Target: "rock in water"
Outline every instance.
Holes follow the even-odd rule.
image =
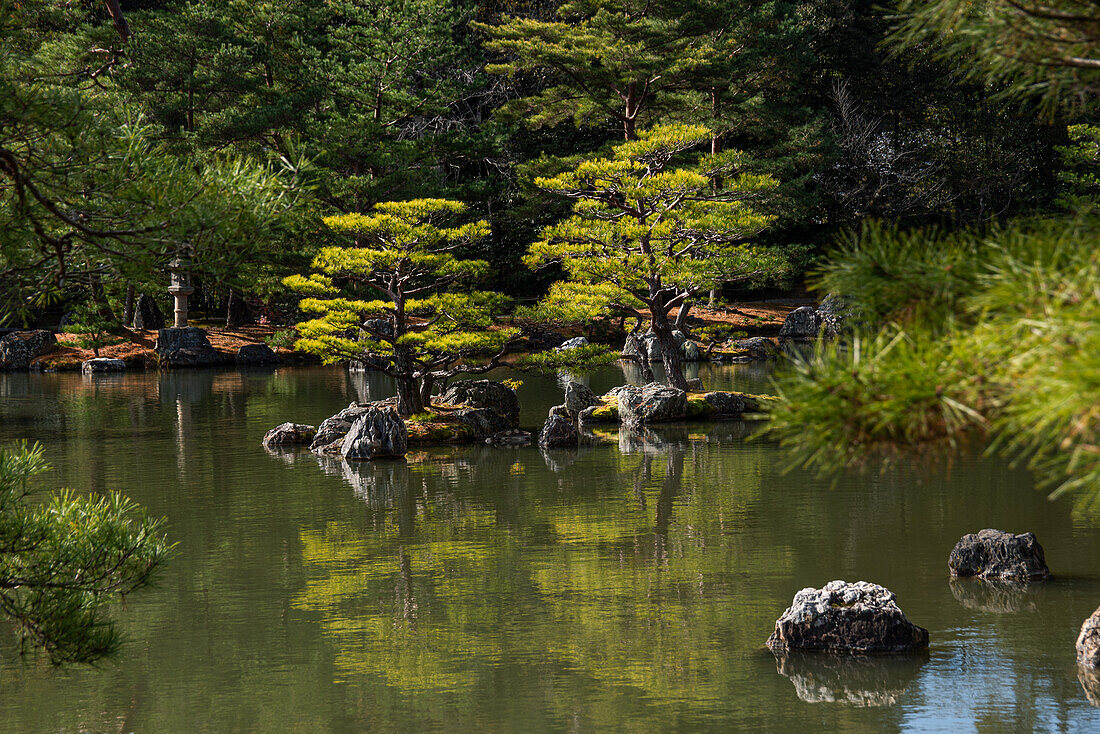
[[[441,403],[449,405],[461,405],[477,409],[486,409],[501,416],[504,425],[492,433],[519,427],[519,405],[516,392],[504,384],[489,380],[455,382],[440,398]]]
[[[137,330],[159,330],[166,327],[165,318],[154,299],[143,293],[138,299],[135,307],[133,323],[133,328]]]
[[[239,365],[250,365],[278,363],[280,360],[276,353],[266,344],[257,343],[255,344],[247,344],[240,347],[236,357],[236,363]]]
[[[685,391],[657,383],[651,383],[642,387],[627,386],[618,392],[618,402],[620,418],[624,424],[635,425],[683,419],[687,413],[687,401]]]
[[[570,382],[565,386],[564,397],[564,404],[567,410],[573,414],[577,414],[586,408],[600,405],[600,401],[593,391],[583,384],[575,382]]]
[[[267,448],[306,445],[310,444],[317,430],[313,426],[288,422],[280,425],[267,432],[263,439],[263,446]]]
[[[550,449],[557,448],[571,448],[579,445],[579,433],[574,423],[566,417],[556,414],[551,414],[547,419],[539,435],[539,447]]]
[[[1081,665],[1090,668],[1100,669],[1100,608],[1098,608],[1082,625],[1076,644],[1077,662]]]
[[[908,653],[926,649],[928,644],[928,631],[911,623],[897,606],[895,595],[884,587],[863,581],[852,583],[836,580],[819,589],[805,588],[796,594],[792,604],[776,622],[775,630],[766,643],[774,653],[797,650],[852,654]]]
[[[161,361],[170,366],[208,366],[223,362],[222,355],[213,348],[203,330],[196,327],[186,327],[184,328],[167,328],[159,330],[155,350]]]
[[[775,359],[778,354],[778,350],[775,344],[769,339],[762,337],[753,337],[735,341],[732,345],[737,348],[745,350],[750,358],[754,360]]]
[[[84,361],[81,366],[82,373],[87,374],[106,372],[117,372],[124,371],[126,367],[125,363],[122,359],[100,358],[93,359]]]
[[[373,460],[387,458],[403,458],[407,451],[407,430],[404,422],[395,411],[369,407],[354,423],[343,439],[341,454],[346,460]]]
[[[1039,580],[1049,578],[1051,574],[1046,564],[1043,549],[1032,533],[1015,534],[993,529],[984,529],[977,533],[965,535],[956,544],[949,557],[949,566],[953,576],[975,576],[988,579],[998,579],[1018,581]]]
[[[45,330],[33,330],[31,331],[20,331],[9,334],[0,339],[0,370],[25,370],[29,369],[31,361],[53,347],[56,343],[56,338],[52,332]]]

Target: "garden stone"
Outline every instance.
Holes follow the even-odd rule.
[[[0,340],[0,370],[28,370],[32,360],[48,351],[57,343],[56,338],[53,333],[47,330],[34,330],[30,331],[19,331],[8,334]]]
[[[450,417],[468,426],[472,429],[475,438],[483,438],[504,431],[518,427],[518,418],[513,421],[495,410],[487,408],[460,408],[449,413]]]
[[[325,449],[334,442],[344,437],[352,427],[353,421],[345,420],[335,416],[323,421],[318,427],[310,449],[315,452]]]
[[[622,423],[629,425],[639,425],[656,422],[680,420],[686,416],[687,410],[686,391],[657,383],[651,383],[641,388],[630,386],[619,392],[619,412]]]
[[[267,448],[278,447],[310,445],[316,433],[315,427],[310,425],[287,422],[276,427],[267,432],[263,439],[263,446]]]
[[[949,567],[953,576],[976,576],[981,578],[1020,581],[1048,579],[1051,575],[1045,560],[1043,549],[1032,533],[1015,534],[993,529],[984,529],[977,533],[965,535],[957,543],[949,556]]]
[[[566,409],[571,413],[576,414],[589,407],[600,405],[600,399],[586,386],[580,383],[574,382],[570,382],[565,386],[564,397],[564,404]]]
[[[240,347],[236,357],[236,361],[238,365],[249,365],[277,363],[280,361],[278,356],[267,344],[257,343],[255,344],[247,344]]]
[[[821,321],[815,308],[811,306],[804,306],[795,309],[788,314],[779,332],[779,338],[800,339],[812,339],[818,336],[821,325]]]
[[[403,458],[407,451],[407,430],[404,422],[396,412],[372,407],[357,419],[343,439],[341,454],[346,460],[372,460],[388,458]]]
[[[571,420],[560,415],[551,414],[547,419],[539,435],[539,446],[546,449],[575,447],[579,445],[579,434],[575,425]]]
[[[819,589],[805,588],[796,594],[792,604],[776,622],[775,629],[766,644],[775,653],[797,650],[852,654],[908,653],[926,649],[928,644],[928,631],[911,623],[897,606],[895,595],[884,587],[863,581],[852,583],[836,580]]]
[[[83,361],[81,365],[81,369],[82,373],[87,374],[107,372],[117,372],[124,371],[126,367],[125,363],[122,359],[100,358]]]
[[[734,342],[734,346],[740,349],[745,350],[750,358],[758,360],[773,359],[777,357],[778,351],[774,343],[769,339],[762,337],[752,337]]]
[[[184,327],[180,328],[167,328],[159,330],[155,350],[162,363],[172,366],[209,366],[224,362],[222,355],[212,347],[204,331],[196,327]]]
[[[159,330],[165,328],[166,324],[165,318],[154,299],[147,295],[141,294],[136,302],[133,320],[133,329],[138,330]]]
[[[515,391],[502,383],[488,380],[460,381],[452,385],[440,398],[441,403],[447,405],[465,406],[469,408],[484,409],[497,415],[499,419],[492,421],[493,429],[479,435],[484,437],[502,431],[519,427],[519,405],[517,396]],[[472,417],[466,422],[479,421],[481,419]],[[459,417],[457,411],[454,417]]]
[[[735,393],[715,391],[705,394],[703,399],[713,408],[713,415],[720,416],[733,416],[740,415],[746,412],[759,412],[759,404],[751,398]]]

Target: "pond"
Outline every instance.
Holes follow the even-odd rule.
[[[307,453],[270,455],[259,446],[264,431],[286,420],[315,423],[350,403],[387,395],[387,381],[334,368],[290,368],[264,372],[202,371],[92,378],[65,374],[0,374],[0,442],[23,438],[43,443],[53,468],[46,481],[81,491],[121,490],[166,520],[179,550],[155,587],[127,599],[117,614],[128,639],[120,656],[96,668],[56,668],[7,656],[0,663],[0,729],[15,732],[545,732],[986,730],[1097,731],[1100,719],[1078,682],[1073,645],[1081,623],[1100,604],[1100,533],[1095,519],[1075,515],[1070,502],[1048,502],[1025,471],[969,455],[938,468],[906,466],[829,483],[788,467],[784,453],[737,422],[674,426],[619,437],[617,444],[543,455],[537,448],[466,447],[417,451],[409,463],[347,464]],[[911,661],[799,658],[780,664],[761,645],[797,590],[837,579],[875,581],[893,590],[909,618],[930,630],[930,654]],[[985,527],[1037,533],[1056,580],[1018,591],[949,581],[945,560],[958,537]],[[524,426],[535,427],[562,396],[553,378],[519,375]],[[704,367],[708,387],[759,391],[769,384],[766,366]],[[599,393],[623,381],[621,372],[611,368],[583,378]]]

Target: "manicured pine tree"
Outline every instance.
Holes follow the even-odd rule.
[[[577,200],[571,217],[542,231],[542,239],[531,246],[526,261],[533,267],[559,263],[568,278],[554,286],[542,305],[543,313],[575,312],[580,304],[586,305],[588,320],[614,313],[647,319],[659,341],[669,382],[675,387],[687,389],[670,314],[693,297],[724,282],[745,282],[777,276],[786,268],[784,259],[774,252],[751,244],[751,239],[772,221],[754,207],[753,201],[777,185],[772,177],[740,172],[743,156],[734,150],[700,157],[692,167],[675,167],[679,154],[710,142],[712,131],[700,126],[668,125],[642,132],[637,139],[615,146],[612,157],[581,162],[574,170],[535,182],[543,190]]]
[[[458,258],[458,251],[489,235],[489,224],[483,220],[455,226],[453,221],[467,210],[462,203],[437,199],[379,203],[369,215],[351,214],[328,217],[325,221],[334,232],[348,236],[349,245],[324,248],[314,261],[315,274],[286,278],[286,285],[307,296],[299,306],[318,317],[297,325],[301,337],[295,348],[318,355],[327,362],[355,360],[395,378],[398,392],[398,411],[406,416],[428,409],[433,389],[456,375],[484,373],[500,365],[509,345],[517,338],[517,330],[498,327],[493,316],[502,309],[504,298],[494,293],[469,290],[469,285],[488,275],[486,261]]]

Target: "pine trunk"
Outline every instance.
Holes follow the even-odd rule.
[[[687,382],[682,369],[682,360],[680,348],[672,334],[672,327],[666,314],[654,311],[652,323],[653,329],[661,346],[662,358],[669,384],[681,390],[687,390]]]

